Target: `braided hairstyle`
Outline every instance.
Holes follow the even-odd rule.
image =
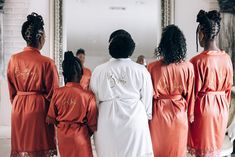
[[[75,77],[79,77],[77,78],[81,79],[83,74],[83,70],[82,65],[79,59],[75,57],[72,51],[67,51],[66,53],[65,51],[64,57],[64,61],[63,59],[62,66],[63,72],[65,84],[68,82],[72,82],[74,78]]]
[[[173,63],[177,63],[185,60],[187,48],[186,47],[186,40],[183,33],[182,32],[177,26],[173,25],[167,25],[163,30],[162,36],[158,48],[156,48],[155,55],[158,57],[162,56],[163,57],[163,61],[167,64]]]
[[[214,40],[214,39],[218,34],[220,30],[220,23],[221,19],[220,12],[219,12],[216,10],[214,10],[207,12],[203,10],[200,10],[197,16],[197,22],[199,22],[199,24],[197,28],[196,34],[196,38],[197,52],[198,50],[198,33],[200,29],[204,34],[205,36],[205,42],[208,42],[210,40]]]
[[[43,35],[44,33],[44,29],[43,25],[44,25],[43,19],[41,15],[38,15],[38,14],[34,12],[27,16],[27,21],[23,23],[21,31],[22,35],[24,39],[27,43],[27,45],[34,47],[37,47],[40,39]]]

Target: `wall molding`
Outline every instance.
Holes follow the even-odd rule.
[[[60,81],[61,86],[63,83],[62,69],[63,53],[63,0],[53,0],[55,1],[51,4],[53,5],[54,3],[54,33],[53,31],[54,36],[53,38],[54,42],[53,47],[51,47],[53,59],[55,60],[55,63],[57,67],[59,75]]]
[[[173,0],[162,0],[161,3],[162,21],[161,19],[162,23],[162,25],[161,23],[162,28],[166,27],[167,25],[174,24],[175,20],[175,1]]]

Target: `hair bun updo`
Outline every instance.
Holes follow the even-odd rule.
[[[76,73],[77,75],[78,73],[79,77],[82,77],[83,73],[83,70],[82,65],[80,61],[77,57],[75,57],[72,51],[66,51],[64,54],[64,59],[62,63],[62,66],[64,78],[65,83],[72,81],[72,80]]]
[[[64,56],[64,60],[67,61],[73,61],[75,56],[74,55],[72,51],[68,51],[66,52],[65,52]]]
[[[206,41],[213,40],[218,34],[220,30],[220,23],[221,19],[220,12],[216,10],[214,10],[207,12],[203,10],[200,10],[197,16],[197,20],[195,21],[199,22],[198,28],[197,29],[197,33],[200,31],[198,30],[203,31],[203,32],[205,36]],[[196,34],[196,44],[198,44],[198,36]],[[197,51],[198,49],[198,45],[197,46]]]
[[[42,16],[37,14],[37,13],[34,12],[27,16],[27,21],[24,22],[22,26],[21,33],[24,39],[27,43],[27,45],[38,48],[39,42],[44,33],[44,28],[43,26],[44,24]]]
[[[200,10],[197,16],[197,18],[196,22],[203,23],[204,23],[204,22],[209,20],[207,16],[207,12],[203,10]]]
[[[32,13],[31,14],[27,16],[27,21],[31,24],[40,24],[42,27],[44,24],[44,22],[42,16],[37,14],[37,13],[34,12]]]
[[[208,18],[211,20],[215,21],[216,22],[220,22],[221,20],[220,12],[219,12],[216,10],[211,10],[213,11],[209,11],[207,14]]]

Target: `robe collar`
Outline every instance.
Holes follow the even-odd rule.
[[[39,50],[39,49],[32,47],[28,46],[26,47],[22,50],[27,51],[31,51],[36,52],[40,54],[41,54]]]
[[[81,85],[79,83],[73,82],[67,82],[65,86],[68,87],[74,87],[82,89]]]
[[[203,51],[202,53],[210,55],[221,55],[225,54],[225,51],[221,50],[222,51],[212,51],[206,50],[208,51]]]
[[[115,59],[117,58],[111,58],[110,61],[131,61],[131,59],[129,58],[121,58]]]

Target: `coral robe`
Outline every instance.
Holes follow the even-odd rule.
[[[46,125],[46,117],[49,107],[49,102],[53,93],[53,89],[58,88],[58,74],[54,62],[50,59],[41,55],[38,49],[29,47],[26,47],[23,51],[12,56],[9,62],[7,73],[9,89],[10,99],[12,104],[11,143],[11,157],[19,157],[17,156],[25,157],[52,157],[56,152],[56,148],[54,134],[54,127]]]
[[[194,65],[195,77],[195,90],[196,94],[195,111],[195,121],[190,125],[189,132],[188,149],[191,154],[204,157],[213,157],[218,156],[223,143],[226,127],[228,119],[230,99],[231,93],[231,89],[233,81],[233,72],[231,60],[228,54],[223,51],[219,52],[215,51],[205,51],[194,57],[191,61]]]
[[[92,157],[92,151],[90,137],[96,129],[97,119],[97,110],[96,105],[95,98],[92,92],[85,91],[79,84],[70,82],[65,85],[66,86],[55,90],[51,101],[50,108],[48,113],[49,121],[56,123],[57,127],[57,134],[59,150],[61,157]]]
[[[92,72],[91,71],[91,70],[85,67],[83,67],[83,73],[82,80],[81,78],[80,85],[84,88],[82,89],[88,90],[89,89],[89,85]]]
[[[189,62],[174,63],[167,65],[162,60],[158,60],[148,65],[148,69],[151,75],[152,80],[155,93],[153,101],[153,117],[149,124],[151,135],[154,154],[155,157],[186,157],[187,145],[188,123],[188,117],[193,118],[194,106],[194,76],[193,65]]]

